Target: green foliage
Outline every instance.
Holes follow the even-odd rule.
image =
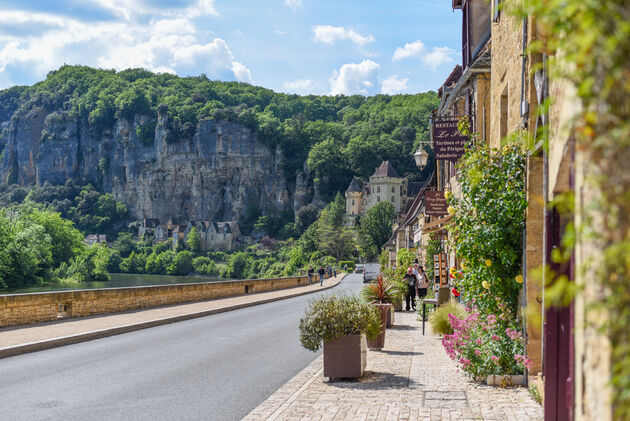
[[[339,265],[341,268],[350,272],[354,271],[355,267],[355,262],[353,261],[345,261],[341,260],[343,261],[339,261]]]
[[[185,250],[177,253],[174,258],[172,264],[167,269],[167,274],[172,275],[177,275],[182,276],[187,275],[193,271],[193,256],[191,252],[187,250]]]
[[[155,122],[151,122],[144,124],[139,124],[136,128],[136,135],[139,141],[145,146],[149,146],[153,145],[155,136]]]
[[[596,288],[602,291],[600,302],[590,301],[591,307],[604,309],[603,316],[594,317],[603,323],[597,326],[609,337],[612,352],[611,371],[611,396],[615,419],[630,419],[630,331],[627,327],[628,311],[630,307],[630,296],[627,292],[630,281],[630,272],[627,258],[630,254],[630,194],[630,179],[620,175],[620,169],[625,168],[630,157],[630,108],[627,101],[630,88],[627,57],[630,53],[630,29],[627,2],[623,0],[610,0],[575,2],[568,3],[558,0],[533,0],[518,6],[523,15],[532,15],[546,34],[545,41],[532,46],[533,51],[550,53],[550,67],[552,78],[575,86],[580,103],[571,122],[577,143],[576,149],[583,153],[587,180],[592,183],[592,191],[597,193],[582,210],[583,226],[575,227],[575,232],[585,232],[603,251],[603,260],[595,259],[597,267],[584,268],[586,273],[595,272],[587,281],[597,283]],[[547,148],[549,140],[546,133],[541,134]]]
[[[201,238],[196,228],[197,227],[192,227],[188,234],[187,241],[186,239],[187,243],[189,249],[194,252],[198,252],[200,250],[201,244]]]
[[[522,235],[525,224],[525,210],[527,205],[524,185],[525,155],[517,145],[507,145],[499,149],[491,149],[482,142],[468,147],[458,167],[462,190],[462,198],[451,197],[449,203],[455,209],[454,224],[450,226],[458,256],[463,260],[465,267],[463,279],[459,283],[458,287],[466,299],[475,301],[483,313],[497,312],[497,303],[506,303],[513,313],[516,314],[518,295],[522,285],[514,280],[521,272],[522,248]]]
[[[465,307],[454,301],[448,301],[446,304],[442,305],[433,311],[429,316],[429,322],[432,332],[443,335],[454,333],[450,321],[449,316],[451,314],[459,319],[464,319],[468,316]]]
[[[344,335],[365,334],[370,339],[374,339],[380,332],[381,326],[379,310],[374,306],[366,303],[355,297],[335,296],[325,296],[311,301],[304,317],[299,321],[300,341],[303,347],[312,351],[318,351],[324,342],[330,342]]]
[[[367,211],[365,215],[361,220],[361,226],[359,231],[361,243],[375,248],[378,254],[380,254],[383,246],[392,235],[392,225],[394,221],[395,211],[393,204],[388,201],[384,201],[378,203]]]
[[[425,270],[427,278],[430,282],[435,279],[434,264],[434,256],[438,254],[443,252],[442,247],[442,240],[437,234],[431,233],[427,246],[425,250],[426,260],[426,265]]]
[[[232,255],[231,255],[229,259],[227,277],[233,279],[244,279],[244,275],[246,274],[246,270],[249,260],[247,254],[243,252],[238,252]]]

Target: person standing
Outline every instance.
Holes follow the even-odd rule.
[[[320,280],[320,286],[323,286],[324,276],[326,272],[325,271],[323,267],[324,266],[320,266],[320,270],[319,268],[318,272]]]
[[[409,267],[404,277],[405,284],[407,285],[407,291],[405,295],[406,306],[406,310],[409,311],[411,306],[414,311],[416,306],[415,302],[415,298],[417,286],[417,279],[413,272],[413,268]]]
[[[313,280],[314,272],[314,270],[312,266],[309,266],[308,273],[308,284],[311,285]]]
[[[428,282],[426,274],[424,271],[423,266],[419,266],[418,271],[419,272],[418,277],[418,288],[417,292],[419,299],[423,300],[425,296],[426,297],[428,290]]]

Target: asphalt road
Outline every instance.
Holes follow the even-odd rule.
[[[0,360],[0,420],[239,420],[306,366],[318,355],[302,348],[299,343],[298,323],[308,303],[316,294],[299,297],[91,341]],[[341,292],[350,294],[358,292],[362,285],[362,275],[352,275],[346,277],[338,287],[321,293]]]

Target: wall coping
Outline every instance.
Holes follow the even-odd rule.
[[[147,289],[151,288],[156,289],[175,287],[180,287],[206,285],[235,284],[244,283],[277,281],[279,280],[305,278],[308,276],[306,275],[296,275],[287,277],[267,278],[236,280],[214,281],[169,284],[122,287],[101,288],[79,289],[74,289],[51,291],[34,292],[26,293],[4,294],[0,293],[0,299],[4,298],[26,296],[41,296],[58,294],[83,293],[94,291],[128,290]]]

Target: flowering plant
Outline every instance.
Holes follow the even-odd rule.
[[[491,374],[504,375],[512,375],[523,374],[524,368],[530,368],[532,363],[524,354],[525,340],[519,330],[516,321],[510,318],[510,313],[506,308],[505,304],[497,303],[498,307],[501,311],[499,315],[491,314],[483,317],[475,307],[467,309],[467,317],[463,320],[449,314],[451,325],[453,329],[453,334],[444,336],[442,343],[449,357],[457,362],[460,367],[473,379],[481,379]]]

